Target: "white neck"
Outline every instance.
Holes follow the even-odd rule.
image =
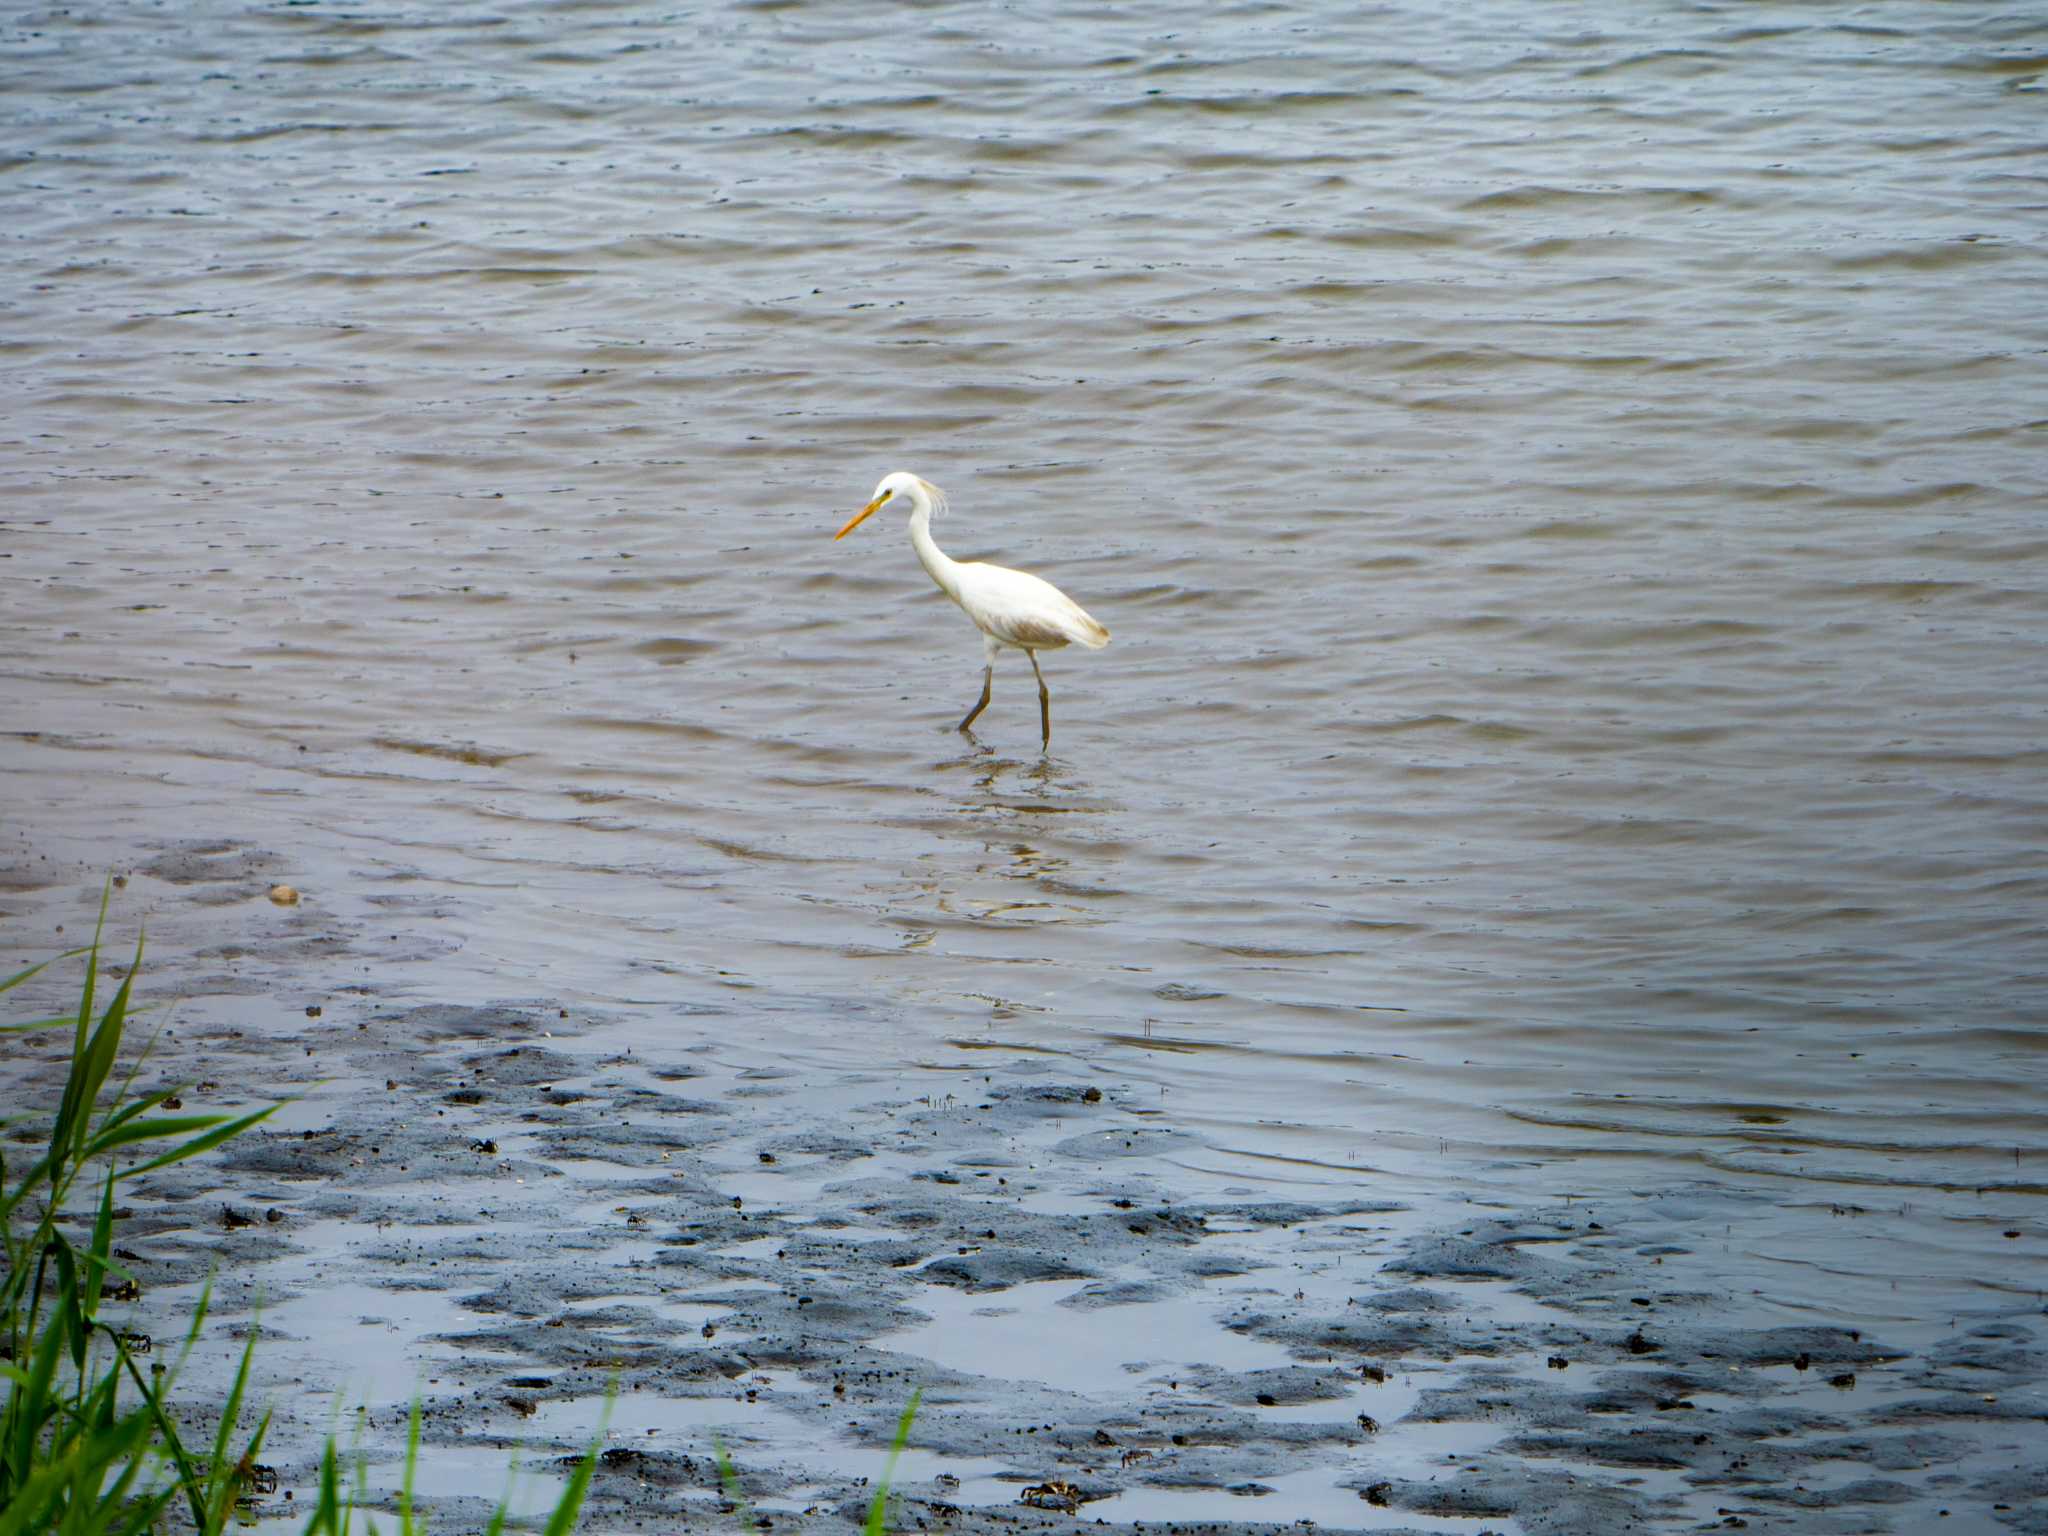
[[[914,507],[909,522],[910,541],[921,563],[940,588],[957,601],[959,596],[959,564],[944,553],[932,538],[929,527],[933,509],[929,496],[921,486],[914,484],[909,492]]]

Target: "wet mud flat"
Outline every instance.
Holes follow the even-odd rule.
[[[259,1393],[277,1408],[268,1454],[279,1480],[256,1514],[285,1526],[330,1428],[358,1446],[373,1490],[397,1486],[410,1402],[422,1403],[421,1495],[438,1530],[479,1529],[520,1461],[519,1508],[540,1509],[604,1425],[584,1528],[844,1529],[858,1523],[912,1390],[923,1400],[897,1479],[896,1529],[973,1532],[1123,1526],[1190,1531],[1321,1527],[1405,1532],[2048,1530],[2048,1350],[2037,1296],[1922,1338],[1832,1326],[1757,1325],[1701,1246],[1763,1195],[1706,1185],[1523,1209],[1438,1205],[1318,1184],[1306,1199],[1199,1166],[1202,1141],[1157,1098],[1068,1059],[987,1051],[958,1071],[808,1078],[678,1018],[673,1049],[620,1049],[610,1019],[543,1000],[393,1002],[359,979],[381,937],[312,909],[264,910],[271,864],[245,851],[171,850],[136,879],[181,910],[253,913],[228,948],[154,943],[148,989],[190,997],[141,1070],[143,1081],[193,1080],[195,1108],[303,1093],[278,1119],[214,1155],[128,1184],[120,1254],[142,1287],[133,1324],[171,1350],[193,1296],[213,1276],[214,1314],[189,1372],[199,1399],[256,1326]],[[16,1102],[54,1096],[61,1042],[6,1046]],[[737,1469],[744,1511],[720,1483],[718,1446]]]

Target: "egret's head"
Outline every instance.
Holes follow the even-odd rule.
[[[867,518],[886,505],[900,504],[914,508],[921,499],[928,505],[938,500],[935,487],[908,472],[898,471],[884,476],[878,483],[868,503],[835,534],[835,540],[843,538]]]

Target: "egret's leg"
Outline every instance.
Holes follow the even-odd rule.
[[[968,731],[975,719],[983,712],[990,702],[993,666],[992,662],[985,667],[983,687],[978,701],[958,725],[957,729],[963,732]]]
[[[968,731],[975,719],[983,712],[990,702],[993,669],[997,648],[994,642],[984,637],[985,662],[983,687],[979,700],[957,727],[962,732]]]
[[[1037,662],[1035,650],[1027,650],[1037,680],[1041,710],[1042,734],[1042,751],[1049,749],[1050,735],[1049,693]]]

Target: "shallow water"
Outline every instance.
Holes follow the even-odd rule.
[[[620,1042],[659,1052],[717,1038],[727,1059],[968,1074],[985,1050],[1066,1052],[1157,1093],[1193,1168],[1460,1198],[1647,1189],[1701,1177],[1775,1192],[1783,1210],[1719,1261],[1787,1314],[1932,1316],[2042,1286],[2048,885],[2048,531],[2042,513],[2046,24],[1998,5],[1374,8],[1228,7],[1200,19],[1068,4],[922,7],[887,24],[784,6],[394,4],[17,12],[2,27],[0,644],[9,952],[41,955],[99,878],[185,840],[276,850],[310,911],[392,935],[352,980],[381,1000],[544,998],[605,1011]],[[978,687],[979,643],[882,517],[836,546],[829,534],[897,466],[950,490],[941,543],[1048,573],[1113,629],[1109,651],[1049,657],[1054,750],[1040,758],[1027,668],[1011,657],[973,742],[951,729]],[[308,954],[225,964],[282,992],[318,966]],[[171,891],[138,872],[122,900],[143,917]]]

